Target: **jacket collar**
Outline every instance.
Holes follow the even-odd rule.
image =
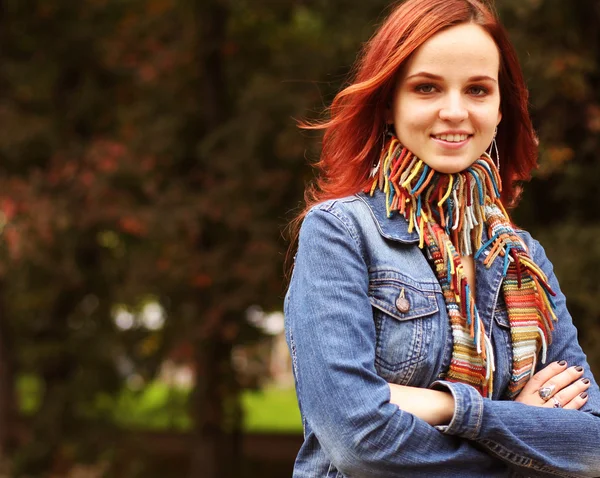
[[[398,241],[404,243],[419,243],[419,238],[417,233],[414,229],[411,233],[408,230],[408,223],[404,217],[397,212],[393,212],[391,217],[388,217],[386,211],[386,201],[385,194],[377,189],[372,196],[363,192],[357,194],[358,198],[366,204],[370,211],[374,219],[380,234],[387,239]]]

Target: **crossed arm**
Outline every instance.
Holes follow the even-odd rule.
[[[515,401],[532,406],[551,408],[555,408],[555,402],[550,398],[555,398],[564,409],[579,410],[587,401],[589,397],[586,391],[590,386],[590,380],[583,376],[584,368],[578,365],[568,367],[566,360],[552,363],[537,373],[532,378],[525,386]],[[390,402],[396,405],[402,410],[419,418],[434,426],[448,425],[453,417],[455,410],[455,401],[453,395],[447,391],[420,388],[394,384],[389,384],[390,390]],[[538,391],[546,386],[553,391],[546,400],[542,399]]]

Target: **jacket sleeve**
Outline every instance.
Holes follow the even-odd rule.
[[[588,391],[589,399],[581,410],[553,409],[529,406],[517,402],[484,400],[470,385],[437,381],[434,386],[449,389],[455,398],[455,414],[448,427],[437,427],[446,434],[463,437],[480,444],[492,454],[511,464],[527,469],[528,476],[596,477],[600,477],[600,390],[591,372],[586,357],[578,343],[577,330],[573,324],[552,266],[540,244],[529,236],[533,259],[547,275],[551,287],[558,295],[554,298],[556,305],[555,312],[558,318],[553,335],[553,343],[549,346],[547,362],[566,360],[569,365],[581,365],[585,368],[584,376],[592,381]],[[543,368],[545,364],[538,364],[537,370]]]
[[[392,476],[428,477],[433,476],[463,476],[470,471],[472,476],[489,476],[507,468],[505,464],[465,439],[442,433],[423,421],[391,404],[388,383],[377,374],[374,366],[376,338],[371,306],[368,297],[368,269],[352,224],[335,210],[313,209],[306,217],[302,226],[294,269],[285,302],[286,324],[300,408],[322,447],[338,470],[354,478],[388,478]]]

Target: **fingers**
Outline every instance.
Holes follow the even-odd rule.
[[[552,377],[541,385],[537,392],[540,398],[546,401],[554,396],[559,392],[564,393],[564,390],[571,384],[575,385],[575,391],[584,383],[579,380],[585,370],[580,366],[574,366],[566,369]],[[587,384],[584,389],[577,391],[571,398],[571,393],[565,393],[562,398],[570,400],[576,395],[587,388],[590,384]],[[566,402],[561,401],[562,405]]]
[[[586,392],[590,385],[590,380],[585,377],[574,382],[557,393],[556,393],[554,398],[562,405],[562,408],[569,409],[579,409],[588,401],[588,395]],[[550,406],[554,406],[553,402]]]
[[[554,362],[545,367],[534,375],[525,386],[521,393],[530,394],[537,393],[539,389],[543,387],[545,383],[546,383],[555,376],[563,372],[566,368],[568,362],[564,361]]]
[[[584,392],[579,395],[578,395],[572,400],[563,407],[565,409],[571,409],[578,410],[586,403],[588,399],[588,395],[587,392]]]

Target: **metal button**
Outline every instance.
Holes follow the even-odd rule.
[[[405,291],[403,287],[395,303],[395,304],[399,312],[403,313],[407,313],[410,309],[410,302],[406,299],[405,295]]]

